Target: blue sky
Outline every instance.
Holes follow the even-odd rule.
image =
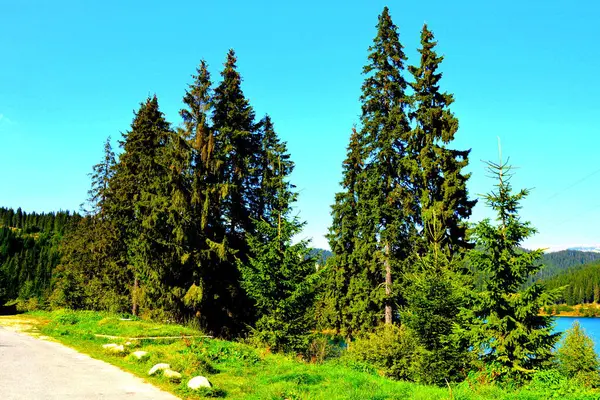
[[[557,248],[600,243],[600,177],[599,72],[600,4],[593,1],[428,1],[373,1],[169,1],[37,1],[0,2],[0,205],[32,211],[78,209],[89,187],[88,171],[101,157],[103,141],[110,134],[114,144],[129,127],[134,111],[146,96],[156,93],[168,120],[178,125],[182,95],[201,57],[206,59],[216,80],[229,47],[236,50],[245,93],[259,116],[269,112],[281,137],[287,141],[297,168],[292,179],[300,191],[298,210],[307,223],[304,235],[312,238],[315,246],[325,247],[330,207],[341,177],[341,165],[352,126],[359,121],[361,74],[380,11],[387,3],[411,63],[419,62],[416,56],[421,25],[426,21],[439,41],[438,51],[444,54],[442,88],[456,95],[453,109],[461,124],[454,147],[472,148],[469,191],[474,198],[492,188],[481,160],[497,160],[497,137],[501,137],[503,152],[518,167],[513,186],[534,188],[531,195],[523,204],[522,216],[540,231],[526,246]],[[474,211],[473,222],[490,215],[481,202]]]

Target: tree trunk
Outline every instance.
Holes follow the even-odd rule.
[[[392,316],[391,293],[392,279],[391,268],[389,259],[389,255],[390,251],[388,242],[385,246],[385,260],[384,262],[386,275],[385,276],[385,324],[388,325],[392,324]]]
[[[138,299],[138,292],[139,284],[138,279],[139,278],[135,277],[134,282],[134,286],[132,296],[132,314],[137,317],[138,307],[137,301]]]

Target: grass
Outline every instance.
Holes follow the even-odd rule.
[[[118,355],[107,353],[101,346],[107,343],[125,343],[126,339],[114,340],[94,336],[100,334],[128,337],[203,335],[196,329],[173,324],[162,324],[138,320],[124,321],[114,315],[92,312],[55,311],[26,314],[17,319],[27,327],[35,326],[41,333],[91,356],[106,361],[143,378],[151,383],[184,399],[216,398],[243,399],[412,399],[420,400],[451,399],[461,400],[492,399],[496,400],[511,399],[527,400],[555,398],[588,400],[600,398],[600,392],[586,389],[551,373],[539,376],[531,384],[519,389],[504,388],[480,382],[476,376],[458,385],[442,388],[391,380],[380,376],[373,369],[341,359],[335,359],[319,364],[304,363],[293,357],[275,354],[240,343],[200,337],[171,340],[155,340],[141,339],[132,341],[128,351],[146,350],[150,358],[140,361],[128,354]],[[147,371],[155,364],[161,362],[168,363],[184,377],[180,382],[171,382],[162,377],[148,376]],[[205,375],[214,386],[211,390],[196,392],[189,390],[186,385],[188,380],[195,375]],[[0,318],[0,324],[16,320]]]

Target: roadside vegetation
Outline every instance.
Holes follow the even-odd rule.
[[[108,354],[101,346],[107,343],[125,344],[129,339],[109,339],[94,335],[101,334],[128,337],[146,337],[150,333],[157,336],[188,335],[204,336],[203,332],[191,327],[173,324],[162,324],[139,320],[131,316],[126,316],[129,320],[122,320],[123,316],[106,313],[58,310],[51,312],[34,312],[19,316],[42,334],[99,359],[106,361],[143,378],[151,383],[184,399],[220,398],[237,399],[460,399],[468,400],[485,399],[575,399],[588,400],[600,398],[600,391],[589,388],[577,378],[569,379],[558,368],[536,373],[528,384],[521,386],[494,382],[494,370],[488,369],[469,373],[462,382],[439,387],[395,380],[385,377],[385,369],[359,361],[362,357],[341,351],[331,340],[322,342],[323,346],[308,360],[289,354],[275,354],[264,348],[258,348],[248,344],[203,337],[162,340],[135,339],[124,354]],[[155,363],[168,363],[183,374],[181,382],[171,382],[164,377],[148,376],[147,372]],[[186,387],[187,380],[196,375],[207,376],[214,388],[194,392]],[[576,375],[581,366],[574,363],[570,351],[563,353],[567,360],[565,373]],[[140,361],[127,354],[139,350],[147,351],[150,357]],[[577,333],[574,348],[579,346],[581,333]],[[588,359],[590,349],[587,345]]]

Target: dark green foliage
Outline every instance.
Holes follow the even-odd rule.
[[[343,173],[342,192],[337,194],[333,210],[333,221],[329,236],[330,246],[334,255],[329,276],[329,299],[335,304],[333,308],[338,311],[332,321],[337,330],[349,337],[362,330],[372,329],[383,320],[389,324],[398,314],[393,312],[393,305],[403,297],[395,290],[402,287],[401,274],[411,247],[412,239],[416,233],[414,194],[411,190],[407,152],[407,141],[410,128],[407,113],[409,98],[406,93],[407,83],[402,75],[406,58],[395,26],[386,7],[379,17],[376,36],[369,50],[368,63],[363,70],[365,76],[361,98],[362,108],[361,127],[352,134]]]
[[[250,298],[254,301],[257,319],[253,334],[257,340],[276,351],[304,352],[308,348],[309,331],[313,323],[307,310],[312,309],[315,284],[315,260],[309,256],[309,250],[307,241],[292,242],[292,238],[300,233],[303,225],[297,218],[292,216],[292,205],[297,196],[288,180],[293,168],[285,144],[280,142],[270,120],[267,116],[262,122],[263,132],[261,144],[262,160],[260,167],[260,208],[261,220],[253,220],[256,232],[246,237],[249,249],[249,259],[245,262],[240,259],[238,263],[242,278],[242,286]]]
[[[518,213],[520,202],[529,192],[524,189],[514,194],[510,185],[511,167],[504,163],[497,164],[488,162],[489,172],[497,179],[496,190],[485,196],[486,202],[497,214],[497,225],[493,225],[487,218],[478,224],[474,230],[478,248],[471,253],[470,259],[474,266],[485,273],[487,278],[473,310],[474,314],[481,321],[473,327],[476,342],[481,351],[481,359],[498,364],[503,377],[525,378],[535,371],[547,366],[552,356],[552,349],[558,338],[558,334],[552,334],[552,318],[538,315],[540,309],[553,301],[554,293],[548,291],[538,284],[522,289],[528,277],[541,269],[538,261],[542,254],[541,250],[523,252],[519,248],[523,240],[535,233],[535,229],[528,223],[520,220]]]
[[[411,255],[413,273],[407,273],[405,293],[406,304],[402,319],[413,331],[424,349],[415,364],[415,379],[421,382],[441,385],[448,381],[459,380],[469,367],[469,343],[454,331],[458,328],[463,328],[470,322],[463,318],[462,309],[468,307],[472,294],[472,279],[464,268],[461,258],[465,250],[473,246],[466,239],[466,222],[476,201],[469,200],[466,185],[469,175],[461,172],[468,162],[469,151],[459,151],[448,148],[458,129],[458,121],[449,109],[454,100],[452,95],[440,91],[441,73],[438,69],[443,59],[435,51],[436,42],[425,24],[421,32],[420,65],[408,67],[414,78],[413,89],[413,107],[410,116],[414,124],[409,140],[410,161],[412,168],[411,182],[418,199],[418,218],[415,222],[423,228],[415,240],[418,244]]]
[[[63,235],[68,232],[72,224],[79,220],[80,216],[69,212],[47,213],[26,213],[19,208],[16,212],[12,209],[0,208],[0,305],[11,300],[37,298],[43,302],[48,294],[51,281],[52,272],[60,260],[59,244]]]
[[[600,385],[600,362],[594,348],[594,342],[585,332],[576,320],[571,329],[567,330],[558,347],[557,356],[560,371],[569,378],[573,378],[578,379],[583,385],[595,387]]]
[[[443,385],[448,381],[460,381],[469,369],[472,358],[469,350],[470,344],[463,335],[456,333],[462,328],[466,328],[471,322],[462,311],[472,302],[473,295],[471,278],[457,265],[457,261],[449,257],[442,249],[441,244],[445,241],[443,232],[434,220],[429,226],[433,231],[428,234],[432,240],[430,251],[424,256],[419,258],[412,273],[407,276],[406,300],[408,305],[402,315],[402,320],[412,331],[416,341],[424,348],[414,362],[414,379],[420,383]]]
[[[370,292],[366,286],[365,291],[361,291],[360,287],[367,283],[364,275],[368,272],[361,267],[356,260],[356,243],[358,230],[357,199],[356,189],[359,176],[362,170],[362,163],[357,131],[353,130],[346,159],[343,166],[344,170],[344,177],[342,183],[343,191],[336,194],[334,204],[332,208],[332,223],[328,236],[330,246],[334,256],[328,259],[325,268],[323,286],[320,291],[319,310],[319,318],[324,326],[331,326],[339,333],[350,338],[363,328],[370,328],[374,322],[370,319],[368,314],[363,314],[358,311],[372,308],[366,305],[371,301]]]
[[[61,242],[60,249],[62,255],[61,262],[53,271],[53,291],[48,300],[52,307],[59,308],[98,310],[116,312],[130,312],[132,271],[126,268],[125,260],[117,256],[125,257],[126,250],[114,223],[107,219],[101,219],[98,215],[85,217],[74,225],[73,230],[67,234]]]
[[[578,266],[567,270],[547,280],[541,280],[549,289],[558,289],[563,288],[559,296],[557,297],[556,302],[571,305],[587,303],[600,303],[600,263],[595,262],[589,264]]]
[[[261,221],[257,223],[257,233],[249,237],[249,243],[252,255],[245,265],[240,263],[242,278],[242,286],[254,302],[258,319],[252,333],[259,342],[275,351],[296,352],[303,352],[307,350],[310,334],[313,323],[308,312],[312,308],[314,295],[315,261],[308,257],[307,242],[291,243],[291,238],[300,231],[302,225],[295,220],[285,216],[279,226],[276,221]]]
[[[435,48],[437,44],[431,31],[424,25],[421,32],[420,65],[408,67],[415,81],[410,84],[414,91],[412,98],[413,106],[410,116],[415,126],[409,138],[410,151],[415,159],[412,166],[417,170],[415,184],[420,198],[421,216],[420,223],[424,228],[422,234],[425,243],[431,243],[433,239],[427,235],[434,231],[431,225],[436,224],[440,227],[435,230],[441,232],[440,246],[447,249],[453,254],[472,247],[466,240],[466,221],[477,201],[468,199],[466,184],[471,175],[461,172],[468,164],[469,150],[463,151],[451,149],[447,146],[452,142],[458,129],[458,121],[448,107],[454,102],[453,94],[441,92],[439,86],[442,74],[438,69],[444,57],[437,55]]]
[[[542,258],[542,263],[544,266],[535,276],[535,280],[552,278],[556,275],[566,272],[573,267],[580,265],[587,264],[600,261],[600,253],[571,250],[565,250],[556,252],[545,253]]]
[[[111,181],[111,200],[107,207],[107,212],[115,222],[126,247],[126,262],[131,270],[132,281],[133,313],[138,313],[137,307],[142,306],[142,312],[153,314],[157,309],[170,314],[176,313],[176,301],[179,294],[175,284],[178,259],[177,249],[170,240],[175,232],[177,221],[173,221],[170,214],[172,190],[171,186],[172,158],[168,148],[172,143],[174,134],[159,108],[158,100],[155,96],[146,100],[135,114],[130,131],[124,134],[122,144],[123,150]]]

